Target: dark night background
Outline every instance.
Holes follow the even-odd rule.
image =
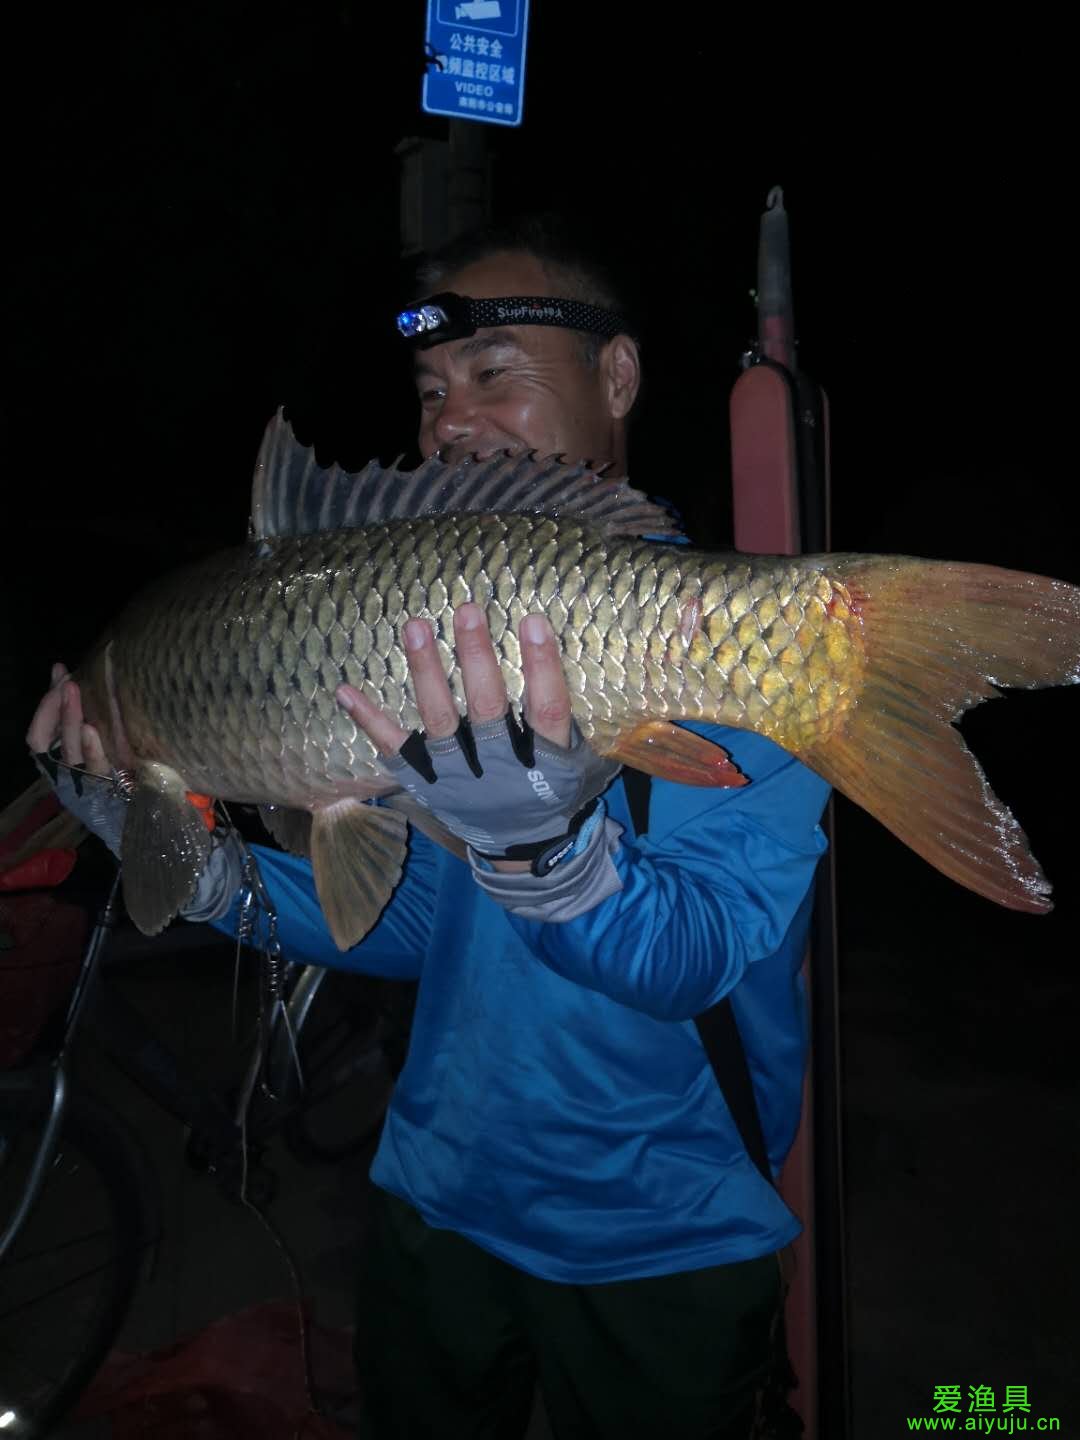
[[[833,548],[979,560],[1080,581],[1073,511],[1075,456],[1056,379],[1070,362],[1067,159],[1053,36],[984,28],[945,39],[939,28],[795,35],[765,11],[734,26],[723,7],[642,8],[534,2],[523,128],[492,131],[497,212],[527,203],[566,208],[630,277],[644,302],[647,390],[630,472],[638,486],[676,499],[702,542],[729,544],[727,397],[755,323],[751,303],[759,215],[769,187],[782,184],[792,229],[796,319],[803,367],[827,388],[833,412]],[[282,403],[322,458],[354,466],[413,447],[413,393],[389,326],[395,303],[412,297],[399,254],[397,140],[446,133],[445,122],[419,112],[423,5],[224,3],[57,16],[9,34],[3,73],[8,99],[5,378],[0,396],[5,496],[0,771],[8,798],[30,779],[20,738],[55,657],[71,663],[135,586],[169,564],[243,536],[251,466],[266,419]],[[945,881],[847,802],[837,802],[842,974],[852,996],[874,983],[897,1033],[915,1033],[951,1074],[996,1065],[996,1080],[959,1135],[944,1115],[929,1161],[947,1194],[941,1243],[972,1245],[973,1262],[1009,1277],[1045,1266],[1064,1294],[1076,1277],[1077,1241],[1062,1207],[1045,1220],[1042,1196],[1075,1194],[1076,1138],[1077,735],[1080,691],[1053,690],[987,705],[963,724],[1000,797],[1014,808],[1056,889],[1056,912],[1039,920],[1005,912]],[[905,1156],[854,1117],[847,1136],[854,1189],[889,1191]],[[1052,1350],[1076,1324],[1067,1305],[1046,1338],[1005,1278],[998,1298],[1000,1342]],[[920,1248],[897,1228],[897,1267],[919,1269]],[[882,1075],[892,1114],[904,1116],[904,1076]],[[921,1292],[927,1315],[945,1303],[926,1262]],[[978,1325],[976,1309],[954,1295],[955,1325]],[[1058,1414],[1080,1424],[1059,1374]]]

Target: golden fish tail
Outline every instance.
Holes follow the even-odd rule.
[[[982,565],[872,557],[830,562],[829,573],[849,590],[865,653],[866,670],[857,698],[835,733],[801,757],[836,788],[868,811],[921,856],[962,885],[1008,908],[1037,913],[1050,910],[1049,886],[1017,821],[991,790],[982,770],[953,723],[966,711],[1006,687],[1031,688],[1080,682],[1080,588],[1047,578]]]

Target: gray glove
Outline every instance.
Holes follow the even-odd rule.
[[[381,756],[382,765],[449,830],[486,859],[530,860],[533,875],[546,875],[573,846],[578,830],[595,808],[597,798],[620,770],[620,763],[600,758],[585,743],[574,725],[568,749],[536,736],[526,721],[519,725],[511,711],[505,717],[473,727],[463,720],[454,736],[435,741],[414,730],[395,756]]]
[[[119,860],[121,852],[121,842],[127,807],[124,797],[109,778],[78,772],[56,762],[51,754],[33,756],[39,772],[48,779],[61,805],[72,814],[93,834],[100,838]]]

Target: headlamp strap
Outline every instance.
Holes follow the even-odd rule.
[[[519,296],[475,299],[446,292],[432,296],[411,306],[396,317],[397,328],[405,339],[429,344],[473,334],[477,329],[521,325],[537,325],[567,328],[597,334],[609,339],[627,330],[626,318],[616,312],[575,300],[558,297]]]

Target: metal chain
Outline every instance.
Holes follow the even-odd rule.
[[[278,917],[251,850],[235,832],[243,854],[241,874],[240,909],[237,931],[238,947],[245,944],[259,950],[262,963],[259,981],[259,1041],[260,1059],[257,1082],[262,1093],[273,1101],[279,1098],[269,1084],[267,1072],[275,1010],[280,1005],[281,1021],[286,1030],[299,1076],[299,1062],[285,998],[285,978],[289,963],[283,955],[278,935]],[[306,1393],[311,1413],[324,1419],[325,1411],[318,1400],[310,1353],[310,1336],[301,1277],[295,1260],[281,1233],[262,1209],[248,1195],[248,1162],[247,1117],[251,1094],[250,1088],[241,1104],[239,1121],[241,1133],[241,1203],[259,1218],[283,1256],[289,1269],[297,1305],[302,1362]],[[265,943],[256,944],[256,935],[260,913],[266,918]]]
[[[276,1100],[280,1098],[270,1083],[268,1070],[274,1022],[278,1012],[287,1034],[299,1076],[299,1064],[286,1003],[286,980],[289,964],[283,954],[278,934],[278,917],[251,850],[241,842],[243,851],[238,942],[258,949],[261,959],[259,982],[259,1027],[261,1058],[259,1088],[266,1097]],[[257,942],[256,937],[260,913],[265,919],[265,937]]]

